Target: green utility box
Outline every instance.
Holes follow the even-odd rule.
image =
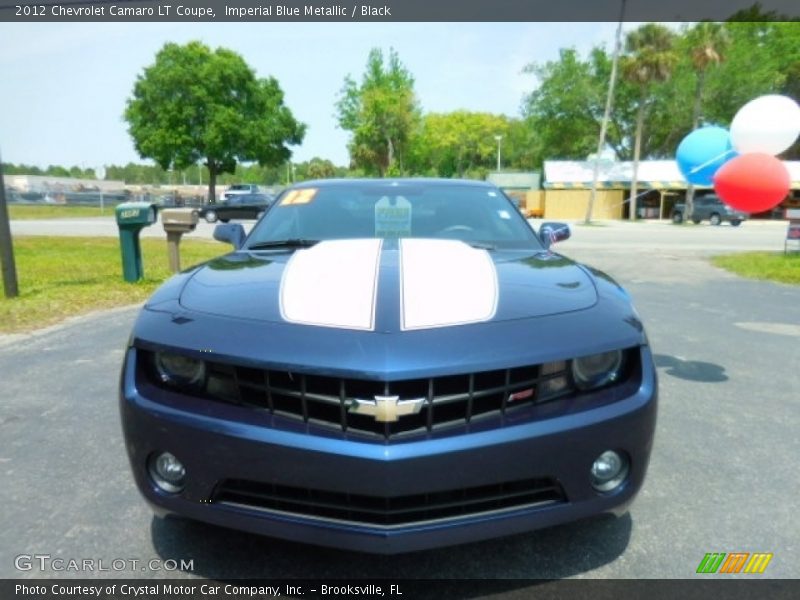
[[[142,229],[155,223],[157,219],[157,210],[154,204],[143,202],[129,202],[118,205],[115,212],[116,220],[119,230],[121,253],[124,279],[129,282],[136,282],[144,276],[139,234]]]

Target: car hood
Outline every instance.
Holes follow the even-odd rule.
[[[597,293],[591,277],[585,270],[563,256],[543,251],[490,251],[474,248],[460,241],[411,239],[399,241],[365,239],[324,241],[310,248],[293,251],[237,252],[213,260],[196,270],[183,288],[179,300],[182,307],[189,311],[255,321],[291,323],[308,326],[382,332],[428,329],[486,322],[541,317],[586,309],[597,303]]]

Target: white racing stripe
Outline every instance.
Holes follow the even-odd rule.
[[[405,239],[400,242],[401,266],[401,321],[403,330],[424,329],[488,321],[494,317],[498,300],[498,288],[497,275],[493,261],[486,250],[473,248],[463,242],[454,240]]]
[[[323,241],[310,248],[296,251],[285,268],[281,281],[280,300],[281,315],[288,322],[303,324],[361,330],[373,330],[375,325],[375,308],[382,240],[377,239]]]

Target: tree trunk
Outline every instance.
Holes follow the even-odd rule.
[[[702,98],[704,86],[705,74],[705,69],[700,69],[697,74],[697,78],[692,118],[693,126],[693,130],[696,130],[700,124],[702,107]],[[683,218],[684,222],[688,222],[691,218],[693,214],[693,203],[695,192],[694,185],[690,183],[687,188]]]
[[[693,110],[693,129],[697,129],[700,124],[702,105],[702,97],[704,88],[705,72],[705,68],[698,71]]]
[[[217,166],[215,162],[209,161],[207,165],[209,172],[209,183],[207,203],[211,204],[215,203],[216,199],[215,190],[216,186],[217,174]]]
[[[391,138],[387,134],[386,138],[387,144],[387,171],[391,169],[394,163],[395,158],[394,157],[395,152],[394,145]]]
[[[636,219],[638,188],[638,171],[641,147],[641,140],[643,127],[645,108],[645,100],[643,96],[638,107],[637,116],[635,138],[633,170],[632,176],[629,209],[629,219],[634,220]]]

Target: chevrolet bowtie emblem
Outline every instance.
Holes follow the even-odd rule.
[[[394,422],[398,421],[399,417],[418,413],[425,402],[424,398],[411,399],[407,400],[400,400],[398,396],[382,396],[376,395],[373,400],[355,399],[350,408],[350,412],[358,414],[372,416],[379,422]]]

